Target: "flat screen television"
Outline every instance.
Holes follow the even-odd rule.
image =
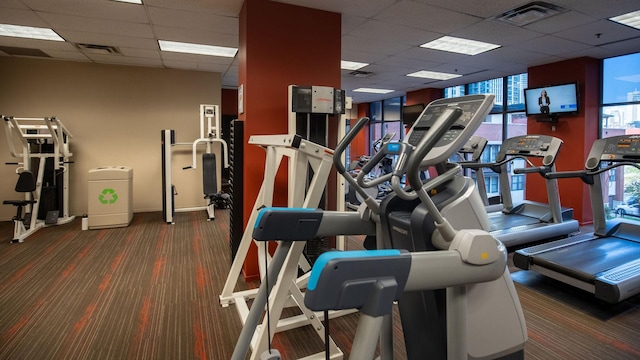
[[[410,127],[418,118],[426,106],[423,104],[416,104],[414,105],[408,105],[402,107],[402,118],[405,126]]]
[[[526,114],[528,116],[538,116],[549,121],[557,120],[558,117],[563,114],[577,114],[579,110],[578,103],[578,94],[577,83],[564,84],[524,89]]]

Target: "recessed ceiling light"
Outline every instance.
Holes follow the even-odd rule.
[[[416,72],[405,75],[408,76],[422,78],[434,79],[441,80],[446,80],[456,78],[461,76],[463,75],[438,72],[421,70],[423,71],[421,71]]]
[[[474,55],[478,54],[501,47],[501,45],[494,44],[448,36],[445,36],[424,44],[421,47],[444,51],[452,52],[470,55]]]
[[[341,69],[348,70],[357,70],[370,64],[366,63],[365,63],[350,61],[341,60]]]
[[[392,92],[396,90],[381,89],[369,88],[358,88],[353,90],[355,92],[373,93],[376,94],[387,94]]]
[[[59,36],[56,32],[51,29],[47,28],[42,28],[25,26],[4,24],[0,24],[0,36],[4,36],[24,38],[47,40],[60,41],[66,41]]]
[[[239,49],[236,48],[224,47],[218,46],[187,43],[177,42],[162,40],[157,40],[162,51],[186,53],[204,55],[227,57],[234,57]]]
[[[610,20],[638,29],[640,29],[640,10],[636,11],[625,14],[610,18]]]
[[[138,4],[142,4],[142,0],[112,0],[114,1],[127,3]]]

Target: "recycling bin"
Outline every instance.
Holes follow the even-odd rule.
[[[132,197],[133,183],[133,169],[125,166],[109,166],[90,169],[88,175],[88,228],[93,229],[123,227],[128,226],[132,219],[133,215]]]

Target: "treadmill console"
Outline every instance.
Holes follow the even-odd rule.
[[[598,168],[601,162],[623,162],[621,161],[640,163],[640,135],[622,135],[596,140],[592,147],[584,167],[590,170],[594,170]]]
[[[496,162],[501,162],[508,156],[519,156],[543,158],[543,165],[547,166],[551,166],[555,161],[563,141],[552,136],[544,135],[524,135],[510,138],[503,141],[501,148],[496,158]]]
[[[460,108],[463,113],[454,124],[437,143],[431,151],[426,155],[421,164],[422,167],[429,166],[444,162],[463,145],[466,140],[474,133],[492,108],[494,99],[494,95],[488,94],[478,94],[459,97],[442,99],[436,100],[427,105],[414,124],[405,138],[407,143],[415,147],[435,123],[435,122],[445,109],[452,107]]]

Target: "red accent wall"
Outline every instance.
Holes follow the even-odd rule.
[[[277,2],[260,0],[245,0],[240,13],[239,25],[239,86],[243,87],[243,112],[238,119],[245,121],[245,145],[251,135],[268,134],[287,134],[288,85],[313,85],[340,88],[341,80],[340,62],[341,50],[341,14],[295,6]],[[244,224],[248,220],[264,176],[265,151],[259,147],[246,145],[245,150],[244,169]],[[274,205],[287,206],[287,186],[286,167],[284,163],[276,180],[277,185]],[[252,247],[244,266],[244,275],[249,281],[258,277],[256,250]],[[330,148],[336,146],[337,119],[329,127]],[[335,194],[335,176],[329,182]],[[328,198],[332,198],[330,186]]]
[[[601,61],[591,58],[584,57],[528,68],[528,87],[538,87],[573,82],[577,81],[579,90],[579,114],[572,116],[561,116],[555,127],[549,123],[537,122],[533,116],[528,118],[528,134],[543,134],[558,137],[564,141],[556,163],[556,169],[560,171],[579,170],[584,169],[584,164],[593,142],[598,138],[599,114],[600,71]],[[588,186],[578,179],[559,179],[559,188],[562,205],[574,209],[574,217],[582,224],[588,224],[593,222]],[[546,201],[544,181],[541,177],[527,174],[526,198],[535,201]]]
[[[347,165],[352,161],[357,159],[360,155],[370,155],[369,144],[369,127],[367,126],[359,132],[351,143],[350,148],[350,153],[351,159],[347,159]],[[350,122],[351,126],[355,125],[360,118],[369,116],[370,103],[358,103],[357,106],[357,119],[351,119]]]
[[[406,93],[406,105],[413,105],[422,103],[426,105],[435,100],[442,98],[444,95],[443,89],[428,88],[420,90],[412,91]]]
[[[237,116],[238,112],[238,91],[234,89],[222,89],[221,96],[221,111],[220,109],[222,115],[230,115]]]

